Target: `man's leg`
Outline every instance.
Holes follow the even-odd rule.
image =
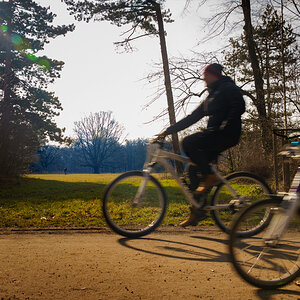
[[[213,173],[210,166],[210,162],[216,159],[219,152],[211,149],[216,146],[214,145],[218,139],[217,135],[214,133],[210,134],[196,133],[195,134],[188,136],[183,140],[182,145],[184,151],[191,159],[195,163],[196,163],[198,168],[201,172],[205,179],[205,188],[208,188],[214,184],[217,180],[216,176]],[[195,182],[194,178],[190,178],[191,182]]]
[[[206,152],[199,146],[203,146],[202,140],[205,138],[202,133],[198,133],[188,136],[183,140],[182,145],[183,149],[185,152],[197,166],[191,165],[189,168],[190,190],[194,191],[198,188],[200,181],[198,173],[200,171],[202,175],[207,176],[211,171],[209,164],[209,160]],[[206,211],[197,209],[191,205],[191,212],[188,218],[184,221],[179,224],[183,227],[189,226],[193,226],[197,225],[199,221],[204,220],[207,216]],[[204,200],[203,197],[205,195],[199,195],[194,198],[200,200],[198,201]]]
[[[199,152],[200,160],[199,158],[200,164],[200,168],[202,172],[204,178],[204,182],[202,186],[200,186],[195,190],[198,194],[204,192],[214,185],[219,182],[219,179],[217,175],[213,173],[210,164],[212,162],[218,158],[219,152],[211,150],[202,150],[204,151]]]
[[[191,191],[195,191],[198,187],[200,183],[202,178],[202,174],[198,166],[194,165],[190,165],[188,169],[189,184],[189,188]]]
[[[204,192],[219,181],[218,177],[213,173],[210,166],[210,162],[217,159],[219,153],[226,149],[222,144],[224,143],[217,134],[213,133],[210,134],[196,133],[195,134],[188,136],[183,140],[182,145],[184,152],[190,157],[193,162],[197,164],[197,169],[200,170],[205,179],[203,187],[197,187],[199,184],[199,180],[195,177],[195,173],[191,173],[190,180],[192,184],[191,187],[195,189],[196,188],[195,198],[201,198],[205,197]],[[191,208],[191,212],[188,218],[179,225],[183,227],[189,226],[193,226],[197,225],[199,221],[204,220],[207,216],[205,210],[201,209],[197,209],[192,206]]]

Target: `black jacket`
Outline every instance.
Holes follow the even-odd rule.
[[[222,78],[212,84],[209,88],[209,95],[192,113],[168,128],[165,132],[166,135],[178,132],[191,126],[205,116],[210,116],[207,125],[207,129],[203,132],[214,132],[219,131],[229,135],[239,137],[241,132],[241,116],[245,111],[245,103],[240,88],[236,86],[232,79],[226,76],[222,76]]]

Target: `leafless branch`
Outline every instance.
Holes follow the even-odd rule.
[[[298,6],[295,1],[296,0],[292,0],[292,4],[293,3],[295,8],[298,13],[298,16],[300,16],[300,10]]]
[[[297,102],[292,99],[293,98],[287,97],[290,102],[294,105],[298,112],[299,113],[300,113],[300,109],[299,104],[295,103]]]
[[[197,53],[196,57],[188,58],[181,57],[170,59],[170,72],[172,83],[172,87],[175,101],[174,102],[175,111],[177,116],[182,113],[186,115],[188,111],[189,105],[193,103],[192,100],[198,97],[197,102],[198,104],[200,99],[206,91],[206,89],[203,90],[202,80],[202,76],[204,68],[207,64],[218,61],[216,53]],[[148,84],[156,84],[156,92],[150,96],[150,101],[144,106],[144,110],[160,99],[165,93],[163,75],[161,65],[158,63],[153,66],[159,71],[154,71],[145,78]],[[166,116],[168,112],[168,109],[164,109],[149,122],[150,123]]]

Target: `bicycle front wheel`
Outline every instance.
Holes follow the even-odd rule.
[[[272,194],[271,190],[264,180],[258,176],[247,172],[237,172],[227,176],[226,178],[228,185],[222,183],[217,186],[212,196],[211,203],[212,206],[228,206],[224,209],[218,209],[212,210],[212,217],[223,232],[230,233],[231,223],[236,214],[240,209],[250,205],[256,201],[268,198],[270,194]],[[242,235],[252,235],[258,233],[260,229],[267,220],[268,214],[262,215],[260,219],[253,220],[249,225],[248,228],[244,227],[244,231],[239,233]],[[243,207],[238,205],[241,198],[244,202]],[[233,196],[232,189],[236,193],[238,197]]]
[[[279,288],[289,283],[295,279],[300,275],[300,216],[298,215],[291,219],[284,233],[280,237],[270,241],[266,232],[270,232],[270,229],[273,225],[273,219],[281,213],[280,208],[280,199],[268,199],[255,203],[246,209],[235,221],[230,234],[229,251],[231,260],[235,269],[244,280],[258,287],[268,289]],[[270,212],[270,221],[258,235],[250,237],[242,237],[238,234],[248,222],[257,216],[263,214],[266,210]],[[278,219],[276,221],[278,225]]]
[[[139,171],[132,171],[123,174],[116,178],[108,187],[104,195],[102,208],[105,219],[110,228],[117,233],[124,236],[134,238],[146,235],[155,230],[155,229],[161,222],[164,216],[166,209],[166,195],[160,183],[151,175],[145,176],[143,172]]]

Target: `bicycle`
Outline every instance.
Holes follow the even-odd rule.
[[[292,182],[289,192],[277,195],[268,199],[257,202],[245,209],[232,224],[232,228],[229,240],[229,254],[234,267],[240,276],[249,283],[260,288],[269,289],[279,288],[291,282],[300,275],[300,171],[299,165],[297,172]],[[259,218],[267,212],[269,212],[270,218],[263,225],[258,235],[250,237],[243,237],[238,234],[244,227],[246,223],[249,224],[249,220],[253,220],[255,217]],[[280,154],[298,161],[300,160],[300,141],[286,146]]]
[[[186,165],[186,168],[193,163],[188,158],[163,149],[164,141],[154,141],[147,144],[147,154],[145,163],[142,171],[130,171],[122,174],[111,182],[107,188],[104,195],[102,207],[104,216],[107,223],[114,232],[127,237],[135,238],[149,234],[157,228],[162,221],[166,211],[167,205],[167,196],[165,191],[158,179],[151,175],[154,171],[154,165],[160,165],[173,176],[177,182],[184,195],[194,207],[210,211],[215,222],[223,231],[228,233],[230,229],[229,225],[234,215],[240,210],[254,201],[264,199],[267,195],[272,193],[268,185],[259,177],[253,174],[245,172],[239,172],[223,177],[217,169],[216,165],[212,164],[212,171],[220,178],[220,183],[213,188],[210,192],[211,198],[210,205],[207,205],[207,197],[203,197],[202,201],[198,201],[194,198],[193,194],[186,185],[177,175],[173,166],[168,160],[175,160],[180,161]],[[261,220],[257,220],[258,223],[240,234],[249,235],[255,234],[266,220],[267,215]]]

